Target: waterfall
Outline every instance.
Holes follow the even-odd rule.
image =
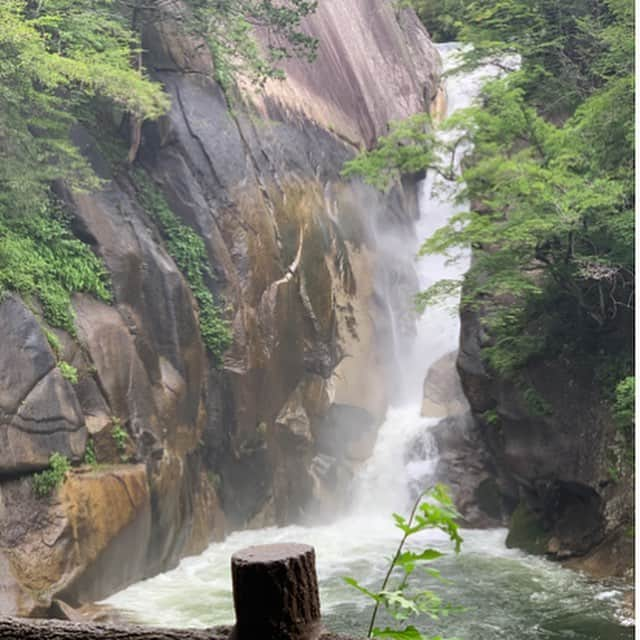
[[[407,506],[412,499],[411,488],[418,485],[424,488],[437,480],[434,475],[437,464],[437,449],[429,433],[429,428],[436,425],[440,419],[421,416],[423,381],[431,366],[443,356],[457,350],[460,326],[458,313],[459,295],[453,295],[435,305],[430,305],[417,320],[415,337],[409,349],[405,349],[402,356],[402,380],[405,387],[396,397],[379,432],[373,455],[364,467],[358,480],[354,503],[354,510],[371,509],[367,505],[375,504],[380,513],[387,513]],[[412,249],[418,254],[420,242],[430,236],[454,215],[465,208],[465,203],[454,203],[455,185],[448,184],[434,172],[429,172],[419,187],[419,216],[416,226],[417,245]],[[419,290],[425,290],[441,279],[460,279],[469,267],[470,251],[461,249],[457,254],[424,256],[415,258]],[[457,110],[471,105],[483,82],[491,73],[491,68],[483,68],[475,72],[462,75],[446,83],[447,116]],[[459,49],[456,43],[439,45],[445,73],[456,66]],[[419,439],[422,458],[406,463],[408,448]],[[465,150],[460,147],[454,163],[457,169]],[[439,135],[453,137],[457,132],[446,132]]]
[[[106,601],[138,622],[173,627],[202,627],[233,622],[229,558],[235,550],[254,544],[294,541],[312,544],[316,550],[324,623],[333,630],[362,637],[370,614],[362,597],[342,581],[344,576],[352,576],[371,589],[378,589],[387,567],[387,559],[398,540],[398,533],[389,515],[407,510],[413,484],[428,485],[433,478],[439,456],[428,431],[442,419],[421,416],[423,380],[432,365],[444,355],[457,349],[459,329],[456,296],[438,306],[430,307],[417,321],[415,337],[410,349],[403,348],[397,330],[394,336],[395,357],[402,369],[401,386],[379,431],[373,454],[356,479],[352,512],[334,524],[314,527],[293,526],[237,532],[210,547],[200,556],[184,559],[175,570],[131,586]],[[505,547],[506,529],[465,530],[462,556],[447,555],[438,561],[438,568],[449,581],[438,585],[443,599],[466,608],[467,612],[447,618],[437,630],[447,637],[490,640],[554,638],[629,640],[632,636],[613,621],[622,592],[589,580],[561,566]],[[426,238],[462,206],[433,194],[436,178],[429,174],[422,183],[419,201],[420,217],[415,227],[418,240]],[[423,289],[442,278],[458,278],[469,265],[469,251],[463,251],[452,261],[441,256],[426,256],[416,261],[419,288]],[[450,77],[447,82],[448,114],[471,103],[490,69]],[[456,44],[439,45],[446,70],[455,64]],[[428,531],[428,545],[450,552],[445,535]],[[407,450],[419,439],[421,455],[407,461]],[[418,246],[398,246],[393,249],[418,252]]]

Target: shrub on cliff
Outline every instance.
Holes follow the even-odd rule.
[[[69,471],[71,467],[68,459],[60,453],[56,452],[49,457],[49,468],[33,475],[32,482],[33,489],[36,495],[41,498],[48,496],[63,483],[67,472]]]
[[[622,380],[616,387],[616,394],[614,406],[614,413],[618,426],[625,436],[633,442],[633,438],[635,426],[635,376],[629,376]]]
[[[445,161],[435,169],[445,176],[451,171],[448,161],[459,144],[471,143],[473,150],[463,167],[459,200],[472,203],[471,209],[458,214],[424,243],[421,253],[445,253],[456,247],[474,247],[474,263],[464,279],[464,304],[482,309],[493,341],[485,353],[490,365],[504,375],[523,367],[530,358],[543,353],[591,353],[597,358],[616,357],[614,350],[628,350],[628,341],[611,339],[612,334],[628,335],[634,304],[634,21],[632,0],[574,0],[565,4],[543,0],[491,0],[468,3],[461,35],[474,46],[464,56],[463,65],[476,65],[490,60],[502,65],[507,54],[518,54],[521,69],[484,86],[479,105],[457,113],[444,125],[454,137],[441,151]],[[404,134],[394,145],[384,144],[346,165],[345,174],[357,173],[379,187],[381,176],[405,171],[406,158],[422,159],[410,168],[434,168],[433,137],[421,133],[417,137],[406,123],[395,127]],[[452,290],[461,282],[440,282],[420,296],[423,303]]]
[[[231,344],[232,336],[231,329],[223,314],[223,310],[220,303],[216,301],[206,282],[212,275],[204,242],[190,227],[181,222],[171,210],[166,200],[159,189],[143,171],[139,170],[133,174],[140,202],[158,225],[165,240],[167,249],[187,281],[198,304],[200,330],[204,343],[217,363],[221,363],[222,355]]]
[[[52,325],[66,330],[74,336],[75,330],[71,300],[71,293],[78,291],[90,293],[106,302],[111,300],[108,275],[101,262],[86,244],[74,237],[70,230],[68,217],[52,197],[41,202],[41,208],[26,216],[11,215],[0,207],[0,299],[3,290],[18,291],[28,302],[30,297],[36,297],[41,304],[45,319]]]

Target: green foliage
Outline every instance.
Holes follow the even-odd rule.
[[[520,57],[523,72],[522,85],[528,100],[545,115],[564,115],[572,113],[578,105],[622,69],[628,74],[633,64],[633,36],[629,37],[633,30],[633,2],[629,0],[566,0],[559,2],[552,0],[475,0],[467,3],[461,22],[460,39],[473,45],[466,58],[468,64],[475,64],[478,60],[491,59],[501,63],[507,54],[514,54]]]
[[[360,176],[369,184],[381,190],[387,190],[400,175],[421,171],[427,168],[436,167],[434,150],[435,140],[428,114],[420,113],[400,122],[391,122],[389,135],[379,138],[375,149],[361,153],[353,159],[345,163],[341,173],[343,177]]]
[[[615,400],[613,407],[613,411],[616,422],[621,431],[628,437],[632,438],[635,427],[635,376],[629,376],[620,381],[616,387]]]
[[[68,137],[77,109],[87,100],[99,95],[140,118],[156,118],[168,108],[168,102],[159,85],[152,83],[139,71],[131,67],[131,55],[139,46],[138,39],[129,28],[112,0],[48,0],[44,3],[21,0],[4,0],[0,5],[0,214],[6,216],[40,212],[52,180],[65,179],[71,186],[89,188],[97,186],[97,182],[86,161]]]
[[[551,405],[542,397],[538,391],[529,385],[525,385],[522,389],[522,394],[528,410],[531,415],[541,417],[551,415],[552,411]]]
[[[423,313],[427,307],[442,303],[454,296],[460,294],[461,288],[461,282],[453,279],[441,279],[427,289],[416,294],[414,302],[416,309],[419,313]]]
[[[198,304],[200,329],[203,340],[216,362],[220,363],[224,352],[231,344],[232,336],[228,322],[223,318],[222,311],[206,284],[206,279],[212,277],[205,245],[201,237],[192,229],[180,221],[171,210],[163,195],[144,172],[136,171],[134,176],[140,202],[158,224],[166,243],[167,250],[185,277]]]
[[[514,27],[534,10],[540,20],[542,3],[502,3],[500,20],[511,25],[509,37],[502,48],[496,44],[493,53],[515,50],[522,55],[522,70],[485,86],[481,105],[454,116],[446,127],[462,129],[475,147],[470,162],[466,163],[462,178],[466,185],[459,197],[475,204],[473,210],[461,213],[425,243],[423,253],[444,252],[456,246],[473,246],[475,261],[465,280],[463,303],[484,309],[484,320],[495,340],[484,352],[491,367],[503,374],[511,373],[545,350],[556,351],[559,345],[574,343],[587,350],[598,341],[593,337],[611,330],[620,315],[630,319],[634,296],[634,272],[633,85],[630,60],[622,55],[629,47],[612,41],[612,32],[621,43],[633,41],[633,21],[624,11],[612,12],[613,2],[595,2],[601,14],[610,14],[606,28],[598,20],[590,34],[599,53],[598,78],[582,78],[571,103],[576,110],[568,115],[569,102],[561,108],[567,119],[551,123],[538,108],[541,94],[565,81],[566,62],[553,59],[551,52],[563,58],[566,41],[559,50],[532,51],[518,41]],[[482,24],[498,19],[496,11],[483,5],[489,16]],[[545,61],[544,80],[531,68]],[[580,9],[568,22],[585,13]]]
[[[483,420],[488,424],[493,426],[497,426],[500,422],[500,417],[496,409],[490,409],[486,411],[482,414]]]
[[[57,335],[46,327],[41,326],[42,331],[46,338],[49,345],[57,357],[59,356],[61,349],[61,344],[59,339]]]
[[[32,478],[32,487],[35,494],[41,498],[48,496],[61,485],[64,481],[66,474],[71,468],[69,461],[66,457],[55,451],[49,458],[49,468],[41,472],[34,474]]]
[[[470,0],[407,0],[404,5],[412,6],[429,32],[434,42],[451,42],[458,39],[463,23],[466,7]]]
[[[112,416],[112,424],[111,435],[114,442],[119,453],[122,454],[126,451],[126,447],[128,439],[128,435],[126,431],[123,427],[121,422],[119,418]]]
[[[24,297],[35,296],[42,305],[45,319],[52,325],[66,330],[74,336],[75,330],[70,300],[71,294],[75,292],[88,292],[106,302],[111,300],[107,272],[99,259],[88,246],[73,236],[69,230],[68,221],[58,206],[49,199],[43,207],[27,216],[11,216],[0,214],[0,290],[15,291]],[[53,341],[54,351],[60,347],[56,337],[50,334]]]
[[[268,0],[219,0],[213,3],[208,0],[189,0],[188,4],[193,14],[190,28],[207,40],[212,54],[217,80],[227,90],[237,75],[244,75],[260,86],[269,78],[281,79],[285,76],[279,66],[283,60],[292,56],[305,58],[310,62],[316,58],[318,42],[301,28],[301,21],[316,10],[317,0],[286,0],[279,2]]]
[[[207,473],[208,480],[216,492],[220,491],[222,487],[222,479],[221,475],[211,470],[210,469]]]
[[[89,437],[87,443],[85,450],[84,463],[94,467],[98,465],[93,438]]]
[[[611,479],[616,483],[621,481],[623,477],[628,477],[629,472],[633,472],[635,465],[635,377],[631,375],[619,375],[621,370],[628,374],[632,369],[628,366],[619,368],[625,364],[623,359],[614,360],[608,359],[609,366],[603,371],[597,372],[609,384],[613,379],[618,383],[612,387],[612,393],[604,395],[605,400],[611,409],[614,420],[618,430],[613,442],[609,447],[607,452],[608,460],[608,472]]]
[[[58,368],[63,377],[73,384],[78,384],[78,371],[74,366],[67,362],[62,360],[58,362]]]
[[[533,300],[554,294],[576,320],[602,329],[622,308],[630,307],[633,292],[632,261],[633,217],[631,205],[634,191],[629,172],[616,163],[610,172],[603,161],[593,159],[594,144],[585,145],[585,117],[593,118],[592,101],[600,101],[600,94],[591,99],[563,126],[555,126],[545,121],[526,102],[515,77],[490,83],[484,91],[484,106],[471,109],[454,119],[458,127],[464,120],[475,146],[472,161],[462,174],[466,185],[460,196],[473,202],[474,210],[460,213],[424,243],[422,253],[443,252],[455,246],[474,246],[476,261],[466,280],[466,289],[476,300],[481,296],[503,297],[512,317],[505,319],[501,308],[493,323],[522,323],[518,316]],[[625,126],[633,127],[630,109],[626,115],[619,106],[617,113],[625,116]],[[625,162],[633,159],[632,148],[628,147]]]
[[[352,578],[344,578],[346,582],[375,602],[367,637],[417,640],[424,640],[425,636],[414,626],[408,623],[411,618],[424,614],[435,621],[457,609],[444,603],[436,593],[430,590],[416,590],[411,588],[409,579],[418,567],[423,568],[428,575],[440,580],[439,571],[424,565],[444,555],[433,548],[426,548],[420,551],[404,550],[405,544],[411,536],[430,529],[437,529],[445,533],[453,544],[455,552],[459,552],[462,541],[458,531],[456,520],[459,516],[444,485],[437,485],[433,488],[419,495],[408,519],[398,514],[393,514],[396,525],[402,532],[402,536],[379,591],[372,592]],[[380,606],[384,608],[393,618],[402,625],[402,629],[380,628],[375,625]],[[390,587],[391,581],[395,581],[395,587]]]

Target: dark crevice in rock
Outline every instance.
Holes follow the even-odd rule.
[[[224,187],[221,180],[218,176],[213,162],[208,153],[207,148],[201,139],[195,132],[192,127],[183,102],[179,86],[175,85],[175,93],[182,117],[191,137],[195,140],[199,147],[203,157],[206,161],[215,185],[220,191],[224,191]]]
[[[51,415],[40,418],[27,418],[20,416],[15,416],[9,424],[12,427],[20,431],[33,434],[39,436],[44,436],[62,432],[74,432],[83,427],[82,423],[74,424],[70,423],[68,418],[64,416]],[[53,422],[63,422],[72,425],[69,427],[62,426],[51,429],[36,428],[30,428],[21,424],[16,424],[15,419],[19,419],[22,422],[28,422],[38,424],[45,424]]]

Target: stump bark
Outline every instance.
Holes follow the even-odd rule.
[[[234,602],[236,614],[236,624],[233,635],[234,640],[315,640],[322,635],[319,594],[315,563],[315,550],[308,545],[288,543],[248,547],[234,554],[231,560]]]

